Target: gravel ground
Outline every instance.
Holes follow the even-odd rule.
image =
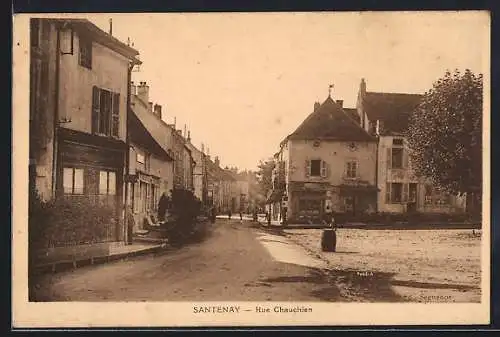
[[[289,229],[284,231],[288,237],[306,248],[314,255],[328,262],[329,268],[335,272],[351,272],[366,277],[374,276],[378,274],[390,275],[390,282],[393,290],[406,301],[429,302],[480,302],[481,264],[480,257],[481,239],[477,232],[474,236],[471,230],[381,230],[337,229],[337,251],[333,253],[322,252],[320,248],[321,229]]]

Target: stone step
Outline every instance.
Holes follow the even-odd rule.
[[[168,243],[168,239],[164,238],[159,238],[143,236],[134,236],[133,238],[133,242],[151,243],[154,244],[164,244]]]

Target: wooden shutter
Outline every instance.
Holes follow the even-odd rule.
[[[321,163],[321,177],[326,178],[327,176],[327,164],[326,162],[322,160]]]
[[[391,148],[387,148],[387,169],[391,169],[392,167],[392,150]]]
[[[391,183],[386,183],[386,203],[391,203]]]
[[[306,160],[305,165],[305,173],[306,177],[309,177],[311,172],[311,164],[310,160]]]
[[[407,183],[403,183],[402,186],[402,202],[408,202],[409,192],[409,184]]]
[[[409,160],[408,151],[405,149],[403,149],[403,168],[407,169],[409,166]]]
[[[112,106],[111,127],[111,135],[115,137],[119,137],[119,124],[120,98],[120,94],[118,93],[113,93],[112,103],[113,107]]]
[[[98,87],[94,86],[93,85],[92,94],[92,110],[91,114],[92,124],[92,133],[98,133],[99,129],[99,125],[100,105],[100,91]]]

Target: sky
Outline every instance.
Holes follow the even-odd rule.
[[[323,102],[328,96],[328,85],[333,84],[332,98],[344,100],[344,107],[354,107],[361,78],[365,78],[368,91],[423,93],[448,69],[468,69],[485,74],[489,66],[486,49],[489,45],[489,16],[483,12],[415,13],[227,13],[93,14],[86,17],[104,30],[109,31],[109,18],[113,23],[113,35],[124,42],[129,38],[139,52],[143,65],[132,75],[135,82],[146,81],[150,87],[150,100],[163,106],[164,120],[172,124],[175,116],[178,128],[183,129],[185,123],[190,131],[193,144],[199,148],[203,142],[212,158],[218,156],[222,166],[236,166],[240,169],[256,169],[259,162],[273,155],[279,148],[279,142],[292,132],[312,112],[315,101]]]

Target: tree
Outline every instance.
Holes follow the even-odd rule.
[[[482,74],[476,75],[467,69],[463,74],[457,70],[453,73],[447,71],[443,78],[439,79],[434,83],[432,88],[425,93],[419,105],[411,115],[407,136],[413,167],[418,175],[429,177],[432,181],[447,192],[457,194],[467,193],[467,205],[468,211],[475,211],[480,210],[482,185],[482,121],[483,91]]]
[[[267,160],[259,162],[258,169],[256,173],[259,186],[262,194],[266,196],[268,191],[272,189],[272,172],[274,168],[275,164],[273,159],[267,159]]]

